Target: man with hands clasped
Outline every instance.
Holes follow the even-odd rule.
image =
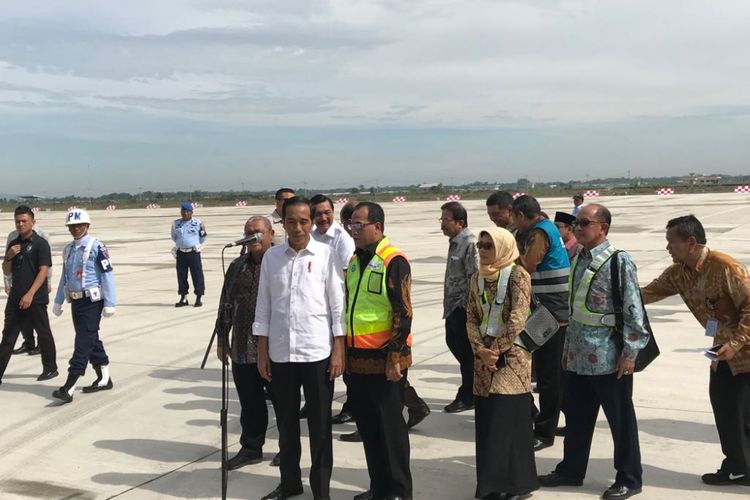
[[[87,212],[82,209],[74,209],[67,213],[66,225],[74,239],[63,250],[63,268],[52,312],[57,316],[61,316],[63,300],[67,300],[71,305],[71,310],[75,331],[75,343],[73,355],[70,361],[68,378],[63,386],[53,392],[54,397],[66,403],[72,402],[77,380],[84,374],[87,365],[90,361],[97,375],[96,380],[89,386],[83,388],[83,393],[89,393],[112,389],[113,385],[109,372],[109,360],[99,337],[99,328],[101,316],[110,317],[115,314],[115,288],[112,264],[105,245],[87,233],[91,222]]]

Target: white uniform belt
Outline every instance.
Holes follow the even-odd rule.
[[[194,251],[194,247],[190,247],[188,248],[178,248],[178,250],[184,253],[189,253]]]
[[[84,298],[85,297],[90,297],[91,295],[91,289],[86,289],[88,290],[80,291],[73,291],[69,292],[69,295],[72,300],[79,300]]]

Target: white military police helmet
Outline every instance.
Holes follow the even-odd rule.
[[[71,210],[67,213],[66,226],[78,224],[91,224],[90,218],[86,210],[84,209],[75,208]]]

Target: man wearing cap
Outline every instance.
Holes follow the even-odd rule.
[[[73,355],[69,363],[68,377],[64,385],[52,393],[54,397],[66,403],[72,402],[77,381],[85,372],[86,366],[90,361],[98,377],[91,385],[83,388],[83,393],[90,393],[112,389],[113,385],[109,370],[109,360],[99,336],[99,328],[101,317],[112,317],[115,313],[115,288],[112,264],[106,246],[88,233],[91,218],[84,209],[74,209],[67,213],[66,225],[74,240],[63,249],[63,268],[53,307],[53,313],[59,317],[62,313],[62,303],[67,300],[71,305],[71,311],[75,332],[75,342]]]
[[[580,247],[575,236],[573,226],[576,217],[565,212],[558,211],[555,215],[554,222],[563,240],[569,259],[573,259],[578,254]]]
[[[28,206],[18,206],[14,213],[15,226],[19,234],[8,246],[5,253],[2,268],[5,275],[13,274],[13,279],[5,309],[5,319],[0,346],[0,383],[8,363],[14,346],[23,325],[30,324],[37,331],[43,369],[37,380],[44,381],[57,376],[56,353],[54,340],[49,324],[47,305],[49,301],[46,279],[51,263],[51,251],[48,243],[33,231],[34,219],[34,212]]]
[[[584,198],[582,194],[574,194],[573,199],[574,207],[571,213],[572,217],[577,217],[578,214],[583,207],[583,204]]]
[[[178,283],[178,291],[180,298],[175,307],[188,306],[187,296],[189,288],[187,276],[189,268],[194,290],[196,296],[195,307],[203,306],[201,299],[205,291],[204,278],[200,253],[207,236],[204,224],[198,219],[192,217],[193,207],[189,202],[181,205],[181,218],[175,220],[172,226],[171,235],[176,247],[175,252]]]

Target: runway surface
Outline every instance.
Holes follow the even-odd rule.
[[[169,232],[171,221],[179,216],[178,209],[93,211],[90,232],[107,244],[115,267],[118,299],[117,315],[102,321],[101,335],[110,357],[114,390],[95,394],[76,393],[73,403],[60,406],[50,393],[64,382],[74,337],[69,304],[61,318],[50,315],[58,352],[61,377],[45,382],[35,382],[41,370],[39,356],[13,355],[0,387],[0,498],[91,499],[216,498],[220,494],[219,449],[220,365],[213,352],[205,370],[198,368],[212,330],[222,281],[221,247],[241,237],[244,221],[252,214],[270,214],[271,206],[197,209],[194,215],[204,221],[210,236],[202,253],[207,286],[204,308],[176,308],[176,279]],[[434,412],[411,432],[411,462],[416,499],[472,499],[475,485],[473,412],[446,415],[441,409],[453,399],[459,380],[458,366],[445,345],[442,317],[442,285],[448,241],[439,229],[440,201],[386,205],[386,233],[412,260],[414,283],[414,363],[408,378]],[[699,352],[709,344],[699,324],[677,297],[647,308],[663,355],[635,379],[634,397],[639,423],[644,472],[643,499],[748,497],[750,488],[704,486],[699,475],[718,469],[722,458],[708,398],[708,361]],[[614,214],[610,241],[633,255],[642,285],[654,278],[672,261],[665,250],[664,227],[668,219],[693,212],[706,226],[709,247],[727,252],[747,265],[750,259],[750,194],[600,197]],[[535,491],[534,498],[596,498],[613,482],[612,442],[601,413],[584,487]],[[229,498],[258,499],[278,485],[278,470],[267,465],[277,450],[277,431],[272,417],[264,450],[266,461],[230,473]],[[334,441],[333,499],[344,500],[368,488],[362,444]],[[49,232],[53,245],[55,288],[59,279],[62,247],[69,241],[62,211],[38,213],[37,224]],[[550,472],[562,456],[562,439],[537,455],[538,473]],[[482,200],[466,201],[470,228],[476,231],[489,225]],[[230,454],[239,450],[239,406],[233,390],[230,411]],[[556,210],[571,210],[570,199],[541,199],[542,208],[552,216]],[[310,464],[308,444],[303,440],[302,466],[306,498],[313,498],[306,477]],[[1,213],[0,230],[13,230],[12,214]],[[337,381],[333,413],[341,406],[344,385]],[[353,425],[334,426],[334,436],[353,430]],[[87,384],[96,377],[91,369],[81,381]],[[227,250],[227,264],[239,251]]]

